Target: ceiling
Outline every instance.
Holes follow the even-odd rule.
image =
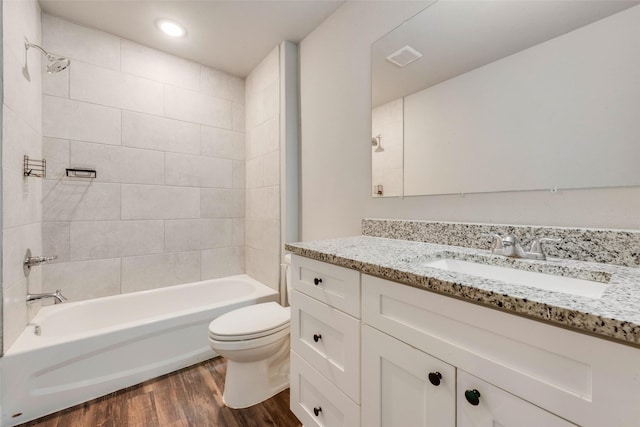
[[[260,1],[242,0],[202,0],[198,1],[184,0],[158,1],[148,0],[39,0],[44,12],[84,26],[95,28],[138,43],[245,78],[272,48],[284,40],[299,42],[339,7],[345,0],[264,0]],[[161,33],[155,26],[155,21],[161,18],[172,19],[187,28],[187,35],[182,38],[171,38]]]
[[[375,42],[372,48],[372,105],[377,106],[421,90],[569,32],[640,3],[636,0],[561,0],[467,1],[441,0],[434,3],[390,33]],[[384,58],[408,44],[423,54],[421,58],[403,68],[398,68]]]

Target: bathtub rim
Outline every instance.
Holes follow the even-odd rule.
[[[258,300],[279,295],[277,291],[263,283],[245,274],[229,276],[220,278],[208,279],[183,284],[166,286],[161,288],[152,289],[107,296],[85,300],[69,302],[62,304],[43,306],[29,323],[25,327],[14,342],[3,355],[3,357],[17,355],[22,353],[47,347],[51,347],[84,339],[96,335],[107,334],[140,325],[158,322],[166,318],[184,317],[202,311],[213,310],[221,305],[220,302],[203,305],[197,305],[190,308],[121,323],[114,325],[66,335],[44,336],[37,336],[33,330],[34,326],[60,311],[71,309],[76,306],[98,304],[102,301],[124,299],[133,295],[138,296],[149,294],[174,292],[184,288],[201,286],[205,283],[216,282],[222,282],[228,280],[239,280],[253,285],[253,291],[235,298],[224,300],[224,305],[238,303],[248,298]]]

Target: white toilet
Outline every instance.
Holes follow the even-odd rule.
[[[227,369],[223,397],[224,404],[232,408],[244,408],[261,402],[289,387],[290,308],[282,306],[275,302],[268,302],[245,307],[227,313],[213,320],[209,326],[209,344],[214,351],[227,359]],[[285,275],[287,296],[291,285],[290,255],[285,255]]]

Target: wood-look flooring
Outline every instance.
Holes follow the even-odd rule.
[[[222,395],[226,369],[226,364],[223,358],[216,358],[108,395],[23,424],[19,427],[182,427],[261,427],[266,426],[289,427],[298,427],[302,425],[289,409],[289,389],[284,391],[266,401],[248,408],[235,410],[223,405]]]

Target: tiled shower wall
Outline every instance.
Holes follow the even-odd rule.
[[[247,135],[246,154],[247,164],[246,255],[247,274],[277,290],[279,285],[280,263],[280,113],[281,109],[280,94],[280,47],[275,47],[247,78],[246,87],[246,123]]]
[[[10,346],[39,307],[39,303],[32,304],[29,311],[25,300],[27,292],[39,292],[42,285],[41,269],[33,268],[29,277],[25,277],[22,267],[26,249],[30,248],[34,255],[40,255],[42,248],[41,227],[42,207],[41,202],[42,178],[23,177],[23,156],[27,155],[33,159],[42,159],[41,78],[41,54],[32,48],[25,54],[25,36],[33,43],[40,43],[40,9],[36,0],[19,1],[3,1],[1,6],[3,19],[2,28],[3,91],[2,120],[2,249],[3,347],[4,352]]]
[[[42,20],[43,45],[52,52],[72,59],[69,71],[43,77],[43,148],[50,170],[43,189],[43,251],[45,255],[58,255],[58,262],[44,267],[44,288],[51,291],[60,288],[69,299],[80,300],[244,273],[245,269],[244,235],[245,219],[245,80],[143,46],[99,31],[79,26],[44,14]],[[96,169],[96,179],[72,179],[65,176],[65,167]]]

